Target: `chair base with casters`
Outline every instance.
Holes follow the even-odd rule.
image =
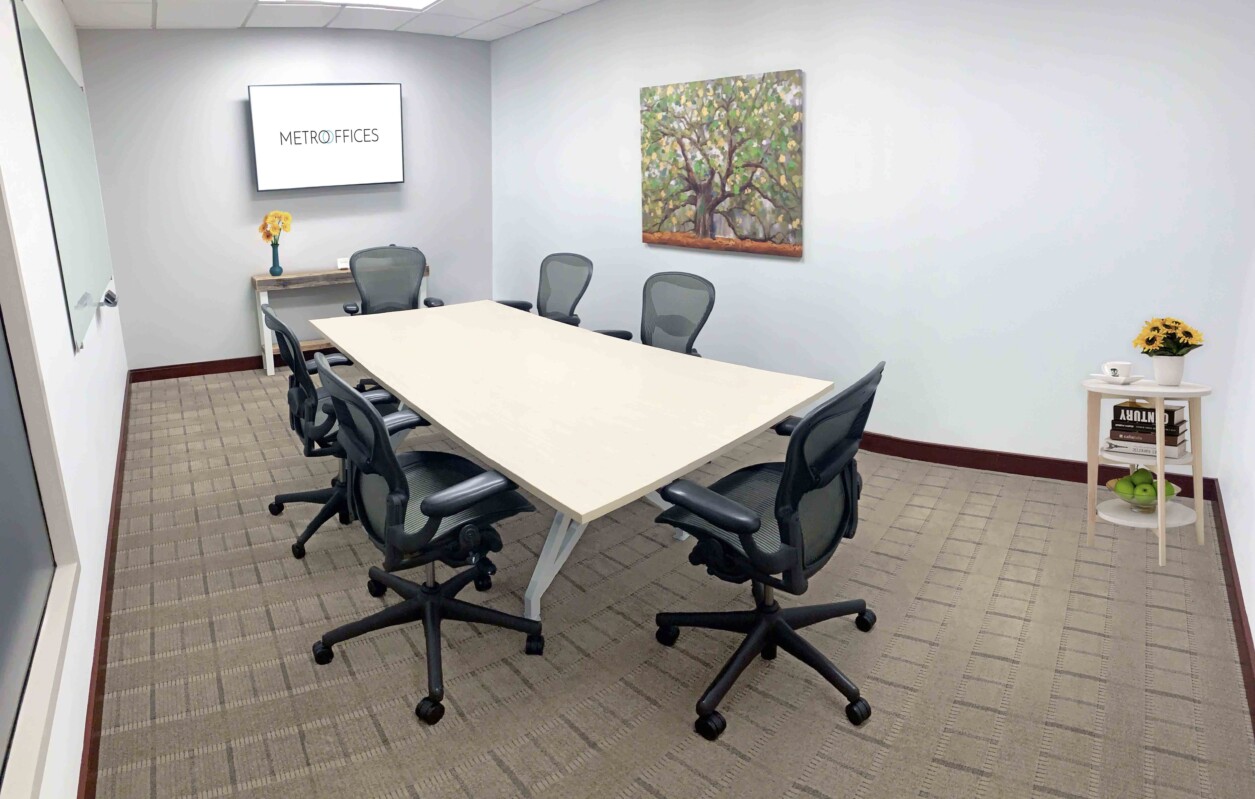
[[[491,585],[491,571],[496,571],[486,559],[481,560],[442,583],[435,581],[435,563],[428,565],[426,579],[422,584],[407,580],[378,567],[369,569],[368,591],[375,596],[382,596],[388,589],[403,597],[401,601],[363,619],[344,625],[325,634],[312,647],[315,662],[322,666],[333,661],[335,645],[373,631],[421,621],[425,632],[428,687],[427,695],[416,705],[415,714],[429,726],[438,723],[444,715],[440,626],[445,621],[458,621],[498,627],[527,634],[525,652],[530,655],[543,655],[544,645],[541,623],[457,599],[457,594],[473,582],[480,591]]]
[[[314,503],[322,506],[290,547],[294,558],[301,559],[306,555],[305,545],[320,528],[333,517],[338,516],[340,525],[349,525],[352,521],[344,472],[342,465],[341,474],[333,480],[330,488],[277,494],[268,507],[270,514],[276,516],[282,514],[289,503]]]
[[[775,600],[773,588],[754,582],[755,609],[751,611],[700,613],[659,613],[656,617],[656,639],[665,646],[673,646],[677,642],[681,626],[740,633],[745,637],[697,703],[694,730],[708,740],[716,740],[726,728],[726,722],[716,708],[745,669],[759,656],[766,660],[774,660],[781,648],[821,675],[847,699],[846,715],[853,724],[860,725],[870,717],[871,708],[858,689],[832,662],[796,631],[838,617],[854,615],[857,628],[868,633],[876,624],[876,616],[862,599],[799,607],[781,608]]]

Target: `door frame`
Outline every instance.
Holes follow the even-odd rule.
[[[80,579],[80,557],[73,533],[70,510],[55,440],[45,384],[39,368],[38,349],[14,240],[10,210],[0,173],[0,310],[5,322],[7,341],[56,567],[17,717],[0,794],[0,799],[37,796],[41,788],[57,698],[64,668],[74,605]],[[44,346],[67,346],[66,342],[43,342]]]

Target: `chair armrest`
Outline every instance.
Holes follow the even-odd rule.
[[[428,422],[412,410],[404,409],[387,415],[382,418],[389,435],[402,431],[429,424]]]
[[[349,302],[343,305],[344,312],[349,315],[357,315],[360,309],[357,303]]]
[[[498,303],[520,310],[530,312],[533,306],[531,302],[526,301],[508,300],[497,300]]]
[[[546,313],[544,318],[573,326],[579,326],[581,321],[579,316],[575,314],[565,314],[557,312]]]
[[[789,416],[775,425],[771,428],[780,436],[791,436],[801,422],[803,417],[795,416]]]
[[[361,396],[369,402],[373,404],[378,404],[397,401],[387,390],[380,388],[361,390]]]
[[[428,496],[421,501],[420,510],[426,516],[443,518],[461,512],[494,495],[518,488],[515,484],[503,475],[494,471],[487,471]]]
[[[632,341],[633,335],[631,332],[626,330],[597,330],[595,332],[615,338],[628,341]]]
[[[687,479],[679,479],[661,489],[659,493],[663,499],[687,510],[720,528],[741,536],[751,535],[759,529],[761,520],[754,512],[737,502]]]
[[[428,308],[442,307],[446,304],[442,299],[431,297],[429,297],[424,300],[424,306]]]
[[[335,366],[352,365],[352,361],[348,357],[338,353],[332,353],[325,356],[329,366]],[[306,361],[307,371],[311,374],[318,374],[318,368],[316,361],[313,358]]]

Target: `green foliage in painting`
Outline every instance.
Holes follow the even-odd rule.
[[[641,90],[642,150],[642,223],[646,241],[708,247],[710,239],[728,240],[720,249],[741,249],[800,256],[802,237],[803,150],[802,72],[788,71],[651,87]],[[691,244],[675,239],[676,235],[694,240]]]

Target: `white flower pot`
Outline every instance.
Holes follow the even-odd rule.
[[[1183,378],[1185,356],[1151,356],[1153,366],[1155,382],[1162,386],[1179,386]]]

